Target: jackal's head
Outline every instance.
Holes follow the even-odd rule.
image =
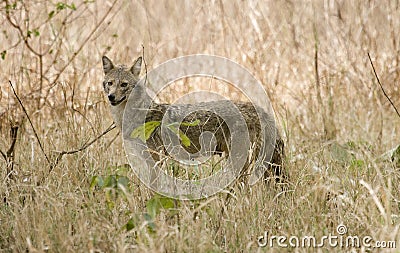
[[[128,69],[126,66],[121,65],[115,66],[110,59],[103,55],[102,59],[103,67],[105,75],[103,84],[104,90],[108,97],[109,102],[112,106],[116,106],[127,99],[132,90],[136,85],[139,80],[139,76],[141,68],[142,61],[142,57],[139,57],[135,62],[132,67]]]

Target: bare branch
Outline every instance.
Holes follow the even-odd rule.
[[[144,63],[145,71],[145,80],[144,84],[146,85],[147,79],[147,72],[148,74],[147,69],[147,63],[145,59],[145,55],[144,52],[145,54],[145,49],[142,43],[142,58]]]
[[[372,67],[375,77],[377,80],[378,84],[379,84],[381,89],[383,93],[390,103],[391,105],[394,109],[399,117],[400,117],[400,114],[398,110],[390,98],[387,94],[383,87],[383,85],[381,83],[377,74],[371,58],[369,53],[368,52],[368,57]]]
[[[116,4],[117,2],[117,0],[115,0],[105,14],[96,25],[95,27],[89,34],[79,47],[73,54],[72,56],[68,61],[60,70],[57,74],[55,78],[52,82],[52,84],[55,84],[57,82],[61,75],[66,69],[69,65],[79,54],[87,43],[92,37],[96,32],[109,15],[112,10]]]
[[[7,157],[5,153],[1,150],[0,149],[0,153],[5,160],[6,161],[7,161]]]
[[[64,155],[68,155],[83,151],[84,150],[86,149],[105,135],[116,127],[114,124],[111,124],[105,131],[95,138],[89,142],[88,142],[81,147],[77,149],[68,151],[60,151],[56,157],[54,161],[51,165],[47,174],[48,175],[43,176],[43,178],[37,183],[40,184],[41,184],[45,178],[49,175],[58,164]]]
[[[81,147],[75,150],[67,151],[63,151],[59,152],[59,155],[72,154],[83,151],[84,150],[100,139],[102,137],[112,130],[116,128],[117,127],[113,124],[111,124],[105,131],[98,136],[92,140],[86,143]]]
[[[24,32],[20,26],[20,25],[14,22],[11,17],[9,11],[6,11],[6,18],[9,23],[18,31],[25,44],[27,47],[34,55],[38,56],[42,55],[34,49],[29,43],[28,38],[29,37],[25,36]],[[9,4],[7,0],[6,2],[7,6]]]
[[[9,83],[12,89],[14,94],[22,108],[24,112],[27,117],[30,124],[33,130],[35,137],[39,144],[40,148],[44,155],[48,163],[51,164],[51,163],[47,155],[44,150],[43,146],[36,131],[30,118],[22,102],[18,96],[15,90],[11,81],[9,79]]]
[[[12,126],[11,129],[11,139],[12,139],[10,147],[6,153],[7,157],[11,157],[13,155],[15,147],[15,144],[17,139],[17,135],[19,127],[17,126]]]

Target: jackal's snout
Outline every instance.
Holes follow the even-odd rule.
[[[108,96],[107,96],[109,101],[111,105],[115,106],[119,104],[125,100],[127,96],[126,95],[122,96],[121,97],[117,99],[116,95],[114,94],[108,94]]]
[[[115,101],[115,95],[114,94],[110,94],[109,93],[108,98],[110,102],[110,103],[114,103]]]

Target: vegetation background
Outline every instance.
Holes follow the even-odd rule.
[[[370,236],[375,240],[395,241],[400,250],[400,117],[393,108],[400,108],[400,1],[353,1],[335,0],[313,1],[122,1],[6,1],[1,2],[0,70],[0,167],[0,252],[133,252],[254,252],[267,250],[258,246],[257,239],[267,231],[269,235],[320,237],[337,233],[336,229],[339,224],[347,225],[347,235]],[[265,188],[262,184],[219,194],[203,201],[179,202],[155,195],[143,186],[127,166],[122,143],[117,130],[106,131],[112,122],[102,90],[101,56],[106,54],[115,61],[130,65],[136,57],[144,53],[148,70],[173,57],[199,53],[225,56],[245,66],[263,83],[271,99],[287,148],[286,167],[291,177],[287,190],[276,187]],[[182,95],[194,89],[195,84],[173,86],[173,95]],[[385,96],[373,72],[368,52],[385,91],[393,104]],[[229,88],[216,86],[213,91],[229,94]],[[311,250],[306,247],[291,250],[300,252]],[[336,248],[335,251],[348,251],[348,248]],[[274,251],[284,250],[275,246]]]

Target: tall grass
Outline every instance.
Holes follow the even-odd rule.
[[[1,159],[0,249],[5,252],[89,252],[131,251],[168,252],[233,252],[262,251],[256,240],[267,231],[271,235],[298,236],[335,234],[338,224],[345,224],[348,229],[347,235],[370,236],[375,240],[397,241],[397,251],[400,247],[400,165],[391,161],[391,150],[400,144],[400,120],[379,87],[367,56],[369,52],[385,90],[396,107],[400,109],[400,39],[400,9],[398,1],[262,1],[258,2],[226,1],[211,1],[200,4],[194,1],[92,1],[60,3],[33,0],[29,1],[2,1],[0,14],[1,34],[0,150],[3,154]],[[279,126],[285,138],[287,150],[286,167],[291,178],[287,191],[258,184],[253,187],[236,187],[233,192],[225,192],[202,201],[171,203],[147,190],[127,167],[122,142],[116,129],[99,138],[112,122],[102,90],[101,56],[105,54],[117,61],[130,65],[142,52],[143,47],[148,70],[173,57],[199,53],[215,54],[229,58],[248,68],[265,86],[275,110]],[[185,88],[177,84],[163,94],[166,100],[195,89],[194,85]],[[214,86],[213,91],[230,94],[224,87]],[[77,151],[84,146],[81,151],[59,156],[62,151]],[[346,248],[334,248],[335,252],[350,250]],[[14,94],[9,80],[13,85],[21,103]],[[291,250],[310,251],[310,247]],[[275,245],[274,251],[284,250]]]

